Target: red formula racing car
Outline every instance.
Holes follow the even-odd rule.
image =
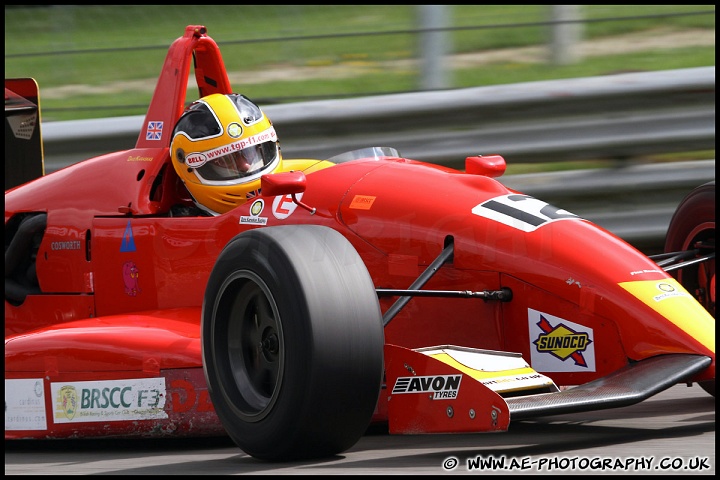
[[[682,202],[669,227],[666,255],[648,257],[613,234],[569,212],[510,189],[496,179],[506,170],[502,156],[468,156],[464,171],[404,158],[391,148],[369,148],[330,159],[284,159],[285,171],[262,175],[261,188],[240,205],[218,215],[172,215],[175,205],[192,206],[191,196],[172,165],[169,133],[184,113],[188,81],[193,70],[200,96],[233,93],[218,47],[203,26],[191,26],[171,45],[135,148],[90,159],[46,175],[26,159],[38,151],[26,146],[39,129],[37,91],[32,81],[6,81],[6,159],[22,181],[5,192],[5,440],[92,437],[151,437],[229,435],[242,450],[259,459],[279,461],[333,455],[352,447],[371,424],[386,424],[391,434],[506,431],[513,420],[562,413],[604,409],[637,403],[678,383],[698,383],[715,395],[715,243],[714,182],[699,187]]]

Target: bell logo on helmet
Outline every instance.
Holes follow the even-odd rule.
[[[207,158],[205,154],[201,153],[192,153],[187,155],[185,163],[189,167],[193,168],[197,168],[203,165],[207,162]]]

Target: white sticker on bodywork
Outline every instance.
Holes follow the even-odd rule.
[[[528,308],[528,318],[531,359],[531,365],[535,370],[545,372],[596,372],[594,344],[594,333],[592,329],[556,316]]]
[[[165,379],[161,377],[150,378],[101,381],[69,382],[51,383],[51,390],[53,409],[53,423],[102,422],[153,419],[163,419],[168,417],[164,409],[166,397]]]
[[[44,385],[42,377],[32,379],[5,379],[5,431],[28,430],[47,430],[47,423],[45,406]]]
[[[282,220],[286,219],[294,212],[297,207],[297,205],[290,194],[280,196],[276,196],[273,201],[272,210],[273,216],[278,219]],[[302,200],[303,193],[297,193],[295,196],[298,201]]]
[[[457,397],[463,375],[436,375],[434,376],[424,376],[402,377],[397,378],[391,394],[430,394],[429,397],[434,400],[441,399],[454,399]]]
[[[473,214],[493,220],[526,232],[531,232],[542,226],[557,220],[572,219],[581,219],[576,215],[551,205],[545,202],[530,196],[521,194],[508,194],[490,199],[476,206],[472,210]]]

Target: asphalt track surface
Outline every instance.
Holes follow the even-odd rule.
[[[616,409],[556,416],[512,423],[508,432],[482,434],[397,436],[381,431],[370,431],[352,448],[341,455],[322,460],[287,463],[265,463],[247,456],[227,438],[141,441],[95,440],[5,442],[5,475],[73,475],[96,474],[121,475],[362,475],[369,474],[392,475],[485,474],[604,475],[648,474],[715,475],[715,399],[697,386],[677,385],[639,404]],[[497,462],[495,469],[481,463],[489,461]],[[497,461],[506,465],[498,467]]]

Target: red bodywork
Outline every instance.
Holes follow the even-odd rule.
[[[713,362],[692,380],[715,378],[714,321],[711,336],[705,333],[711,319],[689,311],[679,322],[651,307],[623,284],[665,283],[672,278],[655,263],[616,236],[583,219],[506,188],[493,178],[504,171],[491,156],[484,165],[469,159],[467,173],[402,158],[371,158],[339,164],[307,173],[305,193],[296,196],[309,209],[298,207],[290,195],[263,197],[265,225],[240,222],[251,215],[252,201],[218,217],[167,217],[171,205],[189,200],[169,161],[170,132],[183,110],[192,59],[200,96],[233,92],[218,48],[202,26],[189,26],[170,48],[135,149],[89,159],[10,190],[5,193],[6,238],[9,221],[22,214],[47,213],[46,227],[35,260],[41,294],[30,294],[19,306],[5,301],[5,388],[40,382],[43,394],[27,398],[27,419],[13,419],[27,429],[8,430],[6,411],[6,439],[112,435],[211,435],[224,433],[210,402],[202,368],[199,323],[205,285],[216,258],[229,240],[244,230],[292,223],[326,225],[341,232],[361,255],[377,288],[406,289],[440,254],[450,238],[454,243],[454,257],[425,286],[435,290],[513,290],[512,302],[493,302],[478,298],[413,298],[385,328],[386,364],[403,360],[411,349],[433,345],[454,345],[520,353],[533,367],[561,385],[578,385],[606,376],[631,363],[667,353],[709,356]],[[421,430],[506,430],[509,419],[506,408],[494,424],[452,427],[427,419]],[[387,421],[389,388],[398,374],[389,371],[374,420]],[[412,407],[396,421],[402,431],[412,430]],[[74,402],[85,402],[95,417],[76,418]],[[379,299],[383,313],[396,301],[393,297]],[[428,359],[428,376],[443,370]],[[76,387],[74,393],[62,388],[72,381]],[[128,387],[118,388],[117,380],[128,380]],[[103,409],[117,416],[103,420]]]

